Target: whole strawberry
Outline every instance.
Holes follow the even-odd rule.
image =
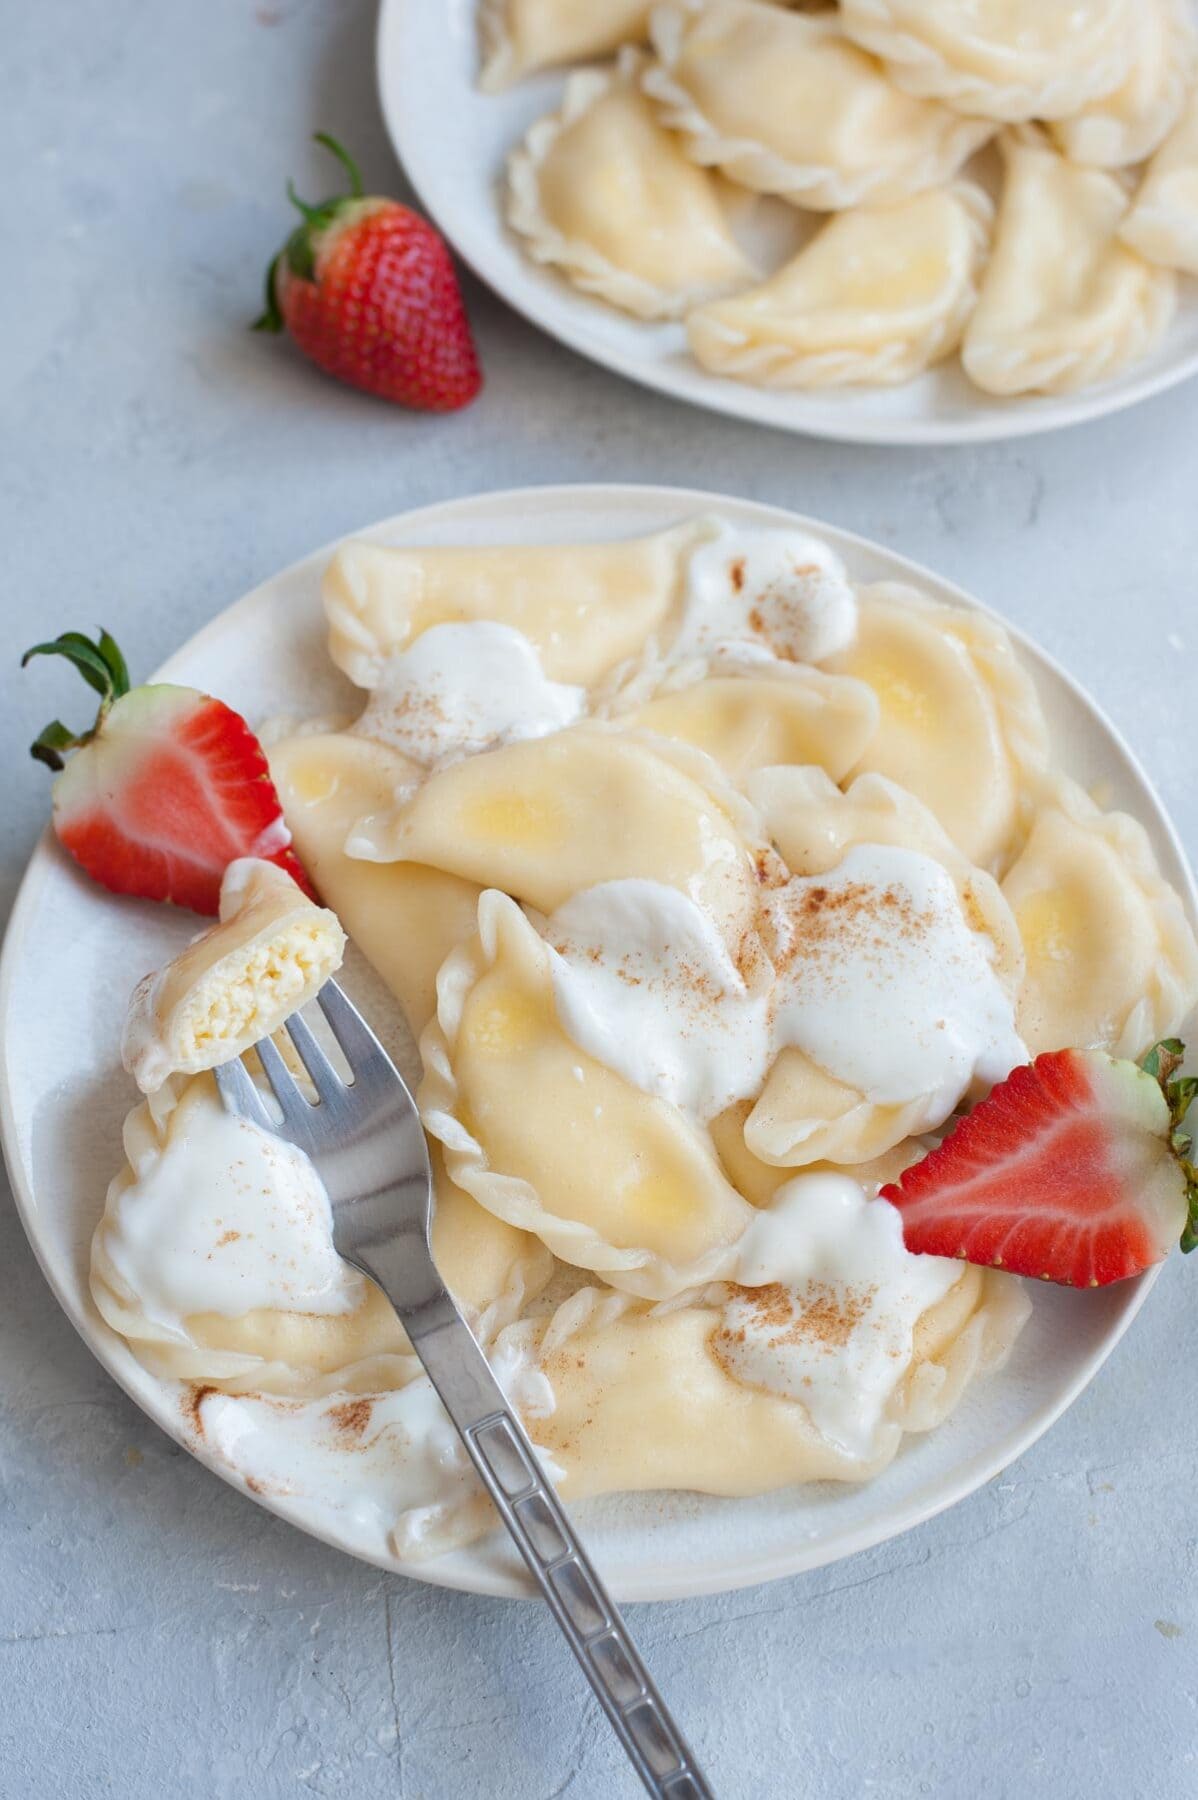
[[[360,172],[346,151],[332,137],[320,132],[315,138],[343,164],[351,192],[309,207],[288,184],[288,194],[303,219],[269,267],[266,283],[266,309],[253,329],[276,332],[287,330],[301,351],[328,374],[377,396],[416,409],[445,412],[466,406],[483,384],[478,359],[451,256],[442,238],[427,221],[396,201],[364,195]]]

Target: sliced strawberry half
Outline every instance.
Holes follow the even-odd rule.
[[[1167,1040],[1150,1053],[1142,1067],[1095,1050],[1064,1050],[1042,1054],[1031,1064],[1017,1068],[962,1120],[941,1144],[880,1193],[900,1211],[906,1247],[913,1252],[941,1255],[1076,1287],[1100,1286],[1135,1275],[1163,1258],[1178,1240],[1187,1251],[1198,1242],[1198,1177],[1188,1159],[1192,1141],[1180,1128],[1198,1081],[1176,1076],[1184,1051],[1178,1040]]]
[[[244,719],[224,703],[194,689],[164,683],[131,688],[125,661],[111,636],[102,630],[94,642],[73,631],[27,652],[21,666],[38,655],[62,655],[72,662],[101,698],[96,720],[88,731],[76,735],[58,720],[47,726],[31,746],[31,754],[58,772],[53,791],[54,827],[60,842],[93,879],[110,890],[176,904],[210,916],[218,913],[220,882],[230,861],[249,855],[281,866],[311,896],[314,889],[294,853],[263,750]]]

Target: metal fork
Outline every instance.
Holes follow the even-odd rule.
[[[435,1267],[430,1247],[433,1189],[426,1139],[413,1097],[380,1042],[336,983],[330,980],[316,998],[353,1075],[351,1084],[342,1080],[299,1013],[284,1027],[316,1090],[315,1104],[306,1099],[273,1042],[266,1038],[255,1047],[283,1116],[276,1121],[240,1058],[214,1070],[225,1108],[288,1140],[309,1155],[329,1194],[337,1253],[379,1286],[394,1308],[506,1526],[648,1792],[665,1800],[712,1800],[710,1789],[542,1469],[524,1429]]]

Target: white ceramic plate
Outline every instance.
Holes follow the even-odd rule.
[[[557,107],[564,78],[559,72],[533,78],[497,96],[477,90],[476,0],[382,0],[377,45],[378,79],[383,114],[395,148],[426,209],[472,269],[516,310],[575,350],[633,380],[714,411],[813,436],[860,442],[903,444],[972,442],[1031,434],[1096,418],[1160,392],[1198,371],[1198,282],[1185,283],[1177,318],[1157,351],[1116,380],[1074,395],[1003,400],[974,389],[953,361],[900,388],[801,393],[761,389],[709,374],[689,357],[682,325],[640,323],[575,290],[563,278],[533,263],[501,221],[500,182],[507,153],[534,120]]]
[[[178,1388],[151,1378],[98,1316],[87,1290],[88,1248],[108,1179],[120,1164],[120,1124],[136,1095],[119,1065],[118,1037],[128,995],[140,975],[180,947],[196,929],[192,915],[109,896],[84,879],[48,836],[35,852],[18,897],[0,966],[0,1119],[8,1163],[24,1225],[56,1298],[101,1362],[154,1420],[187,1448]],[[620,1599],[673,1598],[739,1587],[816,1567],[896,1535],[967,1495],[1010,1463],[1052,1423],[1092,1378],[1147,1296],[1153,1273],[1138,1280],[1086,1295],[1036,1286],[1033,1316],[1006,1371],[977,1383],[945,1425],[927,1437],[912,1437],[886,1474],[863,1488],[829,1483],[736,1502],[686,1494],[617,1497],[579,1507],[587,1541]],[[887,549],[775,508],[684,490],[593,485],[518,491],[456,501],[389,520],[359,535],[389,544],[578,541],[646,533],[713,506],[743,524],[805,523],[837,547],[855,580],[912,579],[937,598],[972,607],[978,602]],[[170,659],[159,676],[210,689],[257,721],[269,715],[353,711],[351,692],[326,659],[319,589],[327,548],[290,567],[225,611]],[[1097,782],[1147,826],[1166,875],[1195,907],[1195,887],[1173,829],[1132,755],[1094,704],[1040,650],[1018,638],[1053,727],[1057,759],[1086,785]],[[493,1595],[526,1591],[516,1557],[497,1536],[423,1565],[388,1563],[348,1521],[331,1527],[294,1500],[254,1496],[270,1509],[339,1547],[432,1582]],[[396,1042],[397,1014],[357,968],[349,981],[383,1032]],[[239,1487],[228,1468],[201,1458]]]

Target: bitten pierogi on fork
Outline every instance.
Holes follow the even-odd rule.
[[[486,1531],[490,1512],[402,1330],[376,1291],[334,1254],[327,1196],[302,1153],[221,1107],[210,1068],[272,1032],[339,963],[345,930],[398,998],[420,1050],[419,1104],[434,1157],[437,1262],[567,1499],[648,1488],[746,1496],[811,1481],[865,1482],[950,1414],[966,1387],[1003,1364],[1030,1309],[1026,1283],[1002,1270],[907,1250],[900,1211],[878,1192],[926,1154],[960,1114],[1040,1051],[1089,1046],[1135,1057],[1178,1029],[1198,994],[1198,949],[1140,826],[1101,807],[1057,768],[1034,685],[1000,624],[902,585],[856,586],[829,544],[799,529],[704,516],[632,541],[480,548],[341,547],[324,579],[330,655],[363,695],[358,717],[334,729],[326,719],[274,742],[269,762],[295,850],[324,902],[317,908],[280,869],[240,861],[229,871],[219,924],[136,994],[125,1051],[143,1089],[93,1245],[92,1287],[100,1312],[153,1374],[176,1383],[191,1435],[256,1491],[290,1498],[383,1556],[429,1557]],[[944,99],[910,102],[911,127],[930,130],[961,85],[937,76]],[[508,56],[532,67],[537,45],[519,33]]]

